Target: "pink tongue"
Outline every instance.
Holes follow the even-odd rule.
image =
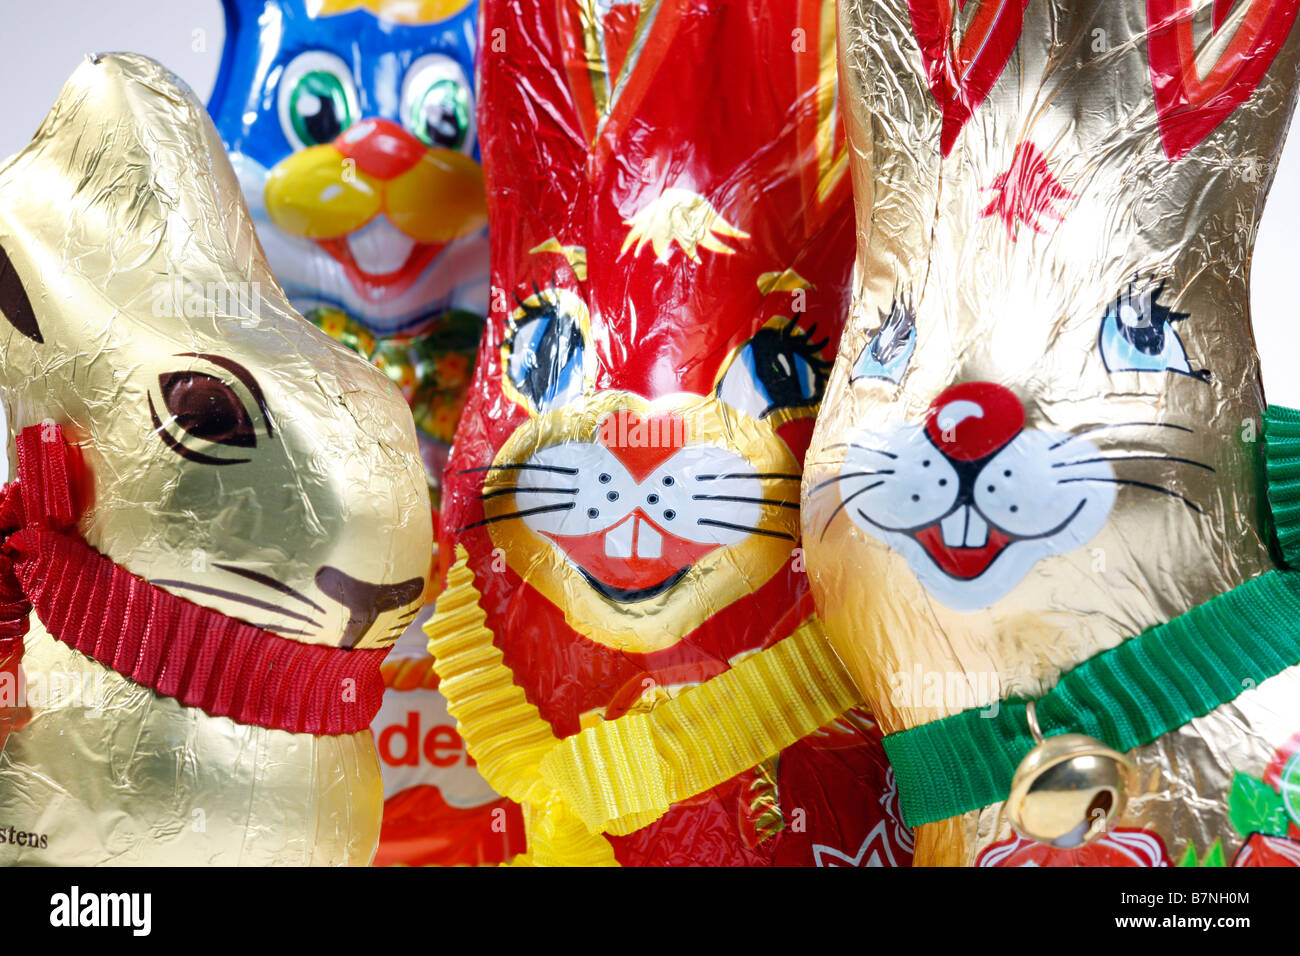
[[[586,535],[567,535],[547,534],[570,558],[603,584],[623,590],[640,590],[656,586],[718,548],[718,544],[698,544],[673,535],[649,519],[641,510],[637,509],[620,523],[604,531]],[[606,552],[606,536],[626,526],[629,522],[637,522],[632,535],[632,557],[611,557]],[[640,534],[652,530],[661,536],[660,557],[637,557]]]
[[[913,535],[942,570],[951,576],[962,579],[972,579],[982,574],[1009,543],[1011,538],[990,526],[987,543],[979,548],[951,547],[944,544],[940,525],[936,522]]]

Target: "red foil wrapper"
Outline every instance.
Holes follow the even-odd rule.
[[[487,180],[493,292],[486,334],[445,480],[440,550],[445,571],[463,546],[487,625],[516,683],[558,739],[675,700],[788,637],[814,614],[800,549],[797,502],[802,460],[847,305],[854,239],[845,142],[835,104],[833,3],[665,0],[639,5],[538,1],[487,4],[482,21],[480,140]],[[906,864],[911,838],[895,816],[890,776],[871,720],[854,709],[729,781],[675,803],[661,819],[609,841],[618,863],[635,865]]]

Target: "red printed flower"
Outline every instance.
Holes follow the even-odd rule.
[[[1016,145],[1010,168],[997,176],[988,188],[998,193],[983,211],[982,217],[996,216],[1001,219],[1010,237],[1015,241],[1018,225],[1024,223],[1037,232],[1043,232],[1041,221],[1044,216],[1060,221],[1065,215],[1055,207],[1055,203],[1071,199],[1075,196],[1063,187],[1050,169],[1041,151],[1032,142],[1023,142]]]

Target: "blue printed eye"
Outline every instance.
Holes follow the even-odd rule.
[[[349,67],[341,58],[329,52],[310,50],[296,56],[285,68],[278,82],[277,105],[282,128],[289,143],[296,149],[332,142],[359,117],[358,98]]]
[[[1165,283],[1161,282],[1139,287],[1133,282],[1110,304],[1103,318],[1099,335],[1099,350],[1108,372],[1135,371],[1172,372],[1207,380],[1210,376],[1209,370],[1192,370],[1183,343],[1173,324],[1189,317],[1189,313],[1177,312],[1159,302]]]
[[[899,384],[909,364],[916,345],[916,330],[914,309],[910,298],[896,297],[888,314],[880,310],[881,325],[878,331],[871,337],[854,363],[851,373],[851,381],[870,379],[886,380]]]
[[[473,121],[474,113],[473,92],[460,66],[451,58],[441,54],[429,54],[413,62],[403,82],[401,114],[406,127],[426,145],[470,152],[473,145]]]
[[[551,289],[537,292],[526,300],[521,301],[510,322],[507,339],[503,349],[503,368],[510,383],[527,406],[538,412],[567,404],[583,394],[592,377],[592,358],[587,341],[587,309],[581,299],[566,290]]]
[[[739,351],[718,385],[718,396],[726,404],[756,419],[761,419],[780,409],[794,409],[815,406],[820,402],[824,389],[829,363],[819,355],[827,340],[812,341],[812,329],[805,335],[793,321],[782,325],[764,327]]]

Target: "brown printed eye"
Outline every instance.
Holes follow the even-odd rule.
[[[255,447],[256,440],[252,421],[240,398],[230,387],[216,377],[200,372],[187,371],[162,374],[158,379],[164,403],[178,427],[193,437],[219,444],[238,447]]]
[[[160,416],[152,393],[146,397],[154,432],[164,444],[182,458],[203,465],[227,466],[249,463],[250,458],[228,458],[212,455],[187,446],[182,442],[186,436],[217,445],[254,449],[257,443],[253,418],[248,409],[255,407],[260,416],[268,439],[274,439],[274,425],[262,388],[249,370],[234,360],[215,353],[178,353],[177,358],[195,359],[213,365],[230,375],[220,377],[194,370],[182,370],[160,374],[158,380],[161,402],[169,417],[165,423]],[[228,381],[246,389],[253,404],[246,403]]]

